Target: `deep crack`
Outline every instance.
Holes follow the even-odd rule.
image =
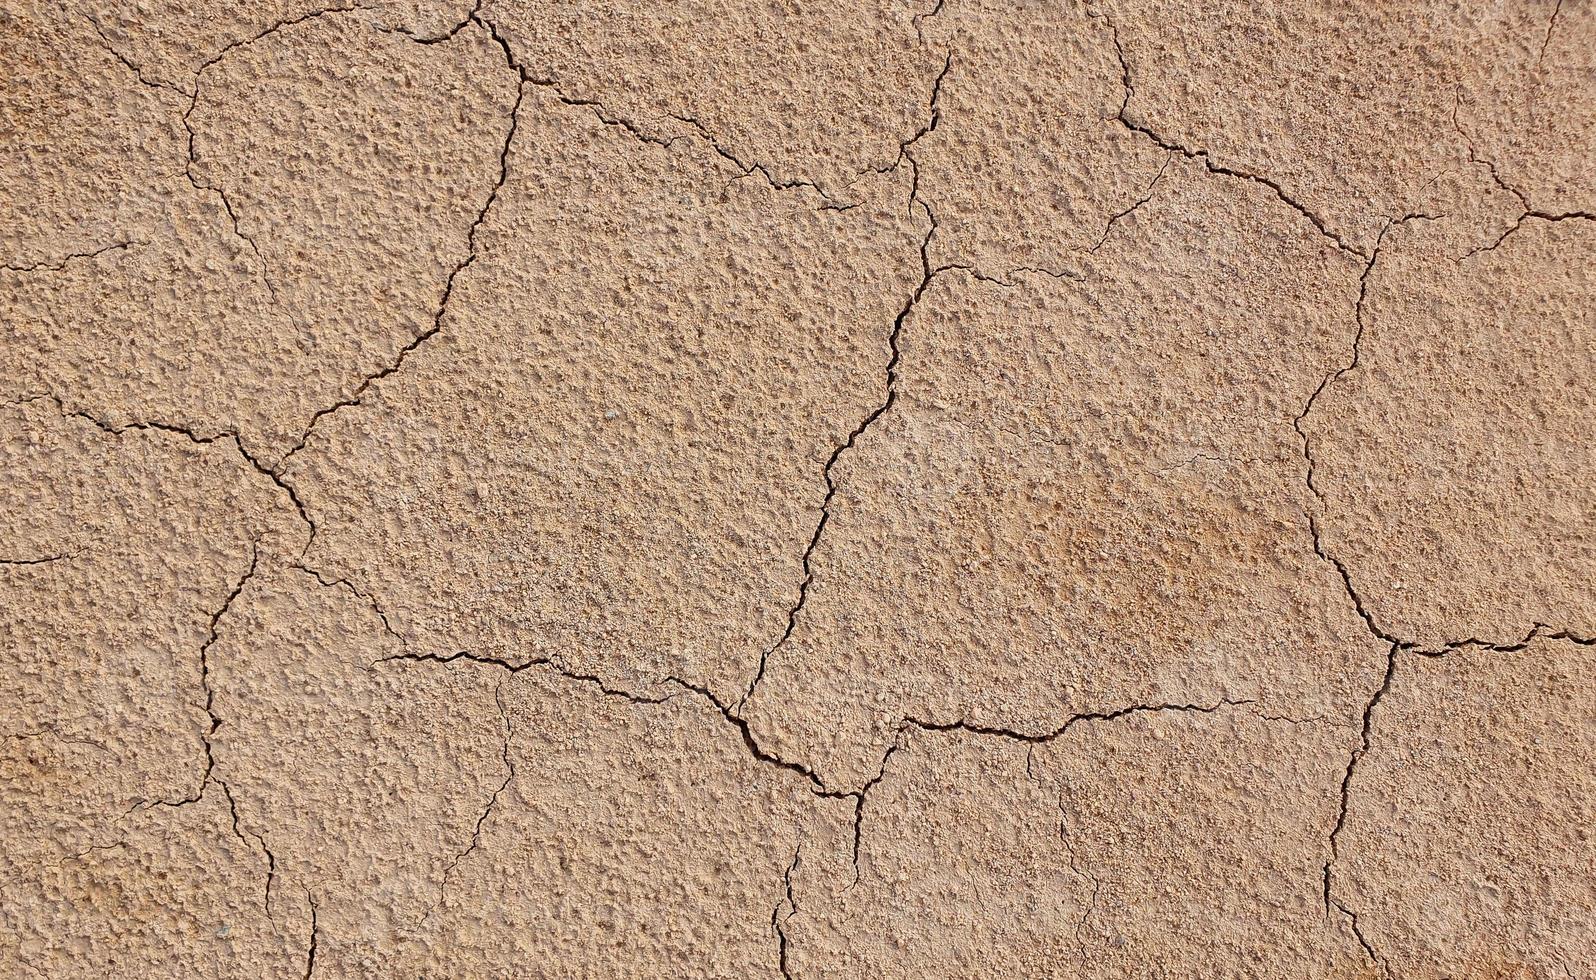
[[[784,874],[785,895],[777,902],[771,913],[771,925],[778,939],[778,964],[782,977],[792,980],[789,958],[789,939],[785,930],[785,922],[798,912],[793,886],[793,877],[799,866],[801,850],[801,842],[795,848],[792,860]],[[784,905],[787,911],[783,915]]]

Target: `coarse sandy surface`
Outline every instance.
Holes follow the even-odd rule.
[[[1095,0],[669,0],[146,0],[4,0],[0,44],[0,978],[1322,978],[1326,980],[1596,980],[1596,4],[1588,0]]]

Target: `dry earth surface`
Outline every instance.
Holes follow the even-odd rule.
[[[6,1],[0,27],[0,975],[7,977],[591,977],[1596,978],[1596,4],[1586,0],[1336,2],[615,0]]]

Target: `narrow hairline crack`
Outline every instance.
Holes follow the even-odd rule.
[[[205,762],[198,784],[189,796],[173,800],[162,799],[137,803],[129,812],[157,807],[181,808],[202,801],[207,789],[213,785],[219,787],[225,797],[231,817],[231,831],[246,847],[259,848],[267,865],[262,905],[268,917],[272,917],[271,896],[276,877],[276,857],[262,834],[244,830],[241,822],[236,799],[229,783],[215,772],[214,737],[224,723],[215,710],[215,691],[210,674],[209,650],[220,637],[220,624],[259,569],[260,559],[259,538],[251,541],[251,560],[248,568],[234,585],[219,608],[211,613],[206,638],[201,644],[198,655],[201,688],[204,694],[203,708],[209,725],[201,734]]]
[[[964,719],[953,721],[934,721],[911,716],[905,717],[900,728],[911,727],[933,732],[961,732],[979,736],[989,736],[1032,745],[1048,743],[1062,737],[1078,724],[1112,721],[1128,716],[1147,713],[1178,712],[1214,713],[1222,709],[1257,704],[1256,699],[1221,698],[1211,703],[1140,703],[1108,710],[1076,713],[1055,728],[1039,732],[1023,732],[1013,729],[972,722]]]
[[[395,630],[386,612],[371,593],[362,590],[348,579],[343,577],[333,578],[300,562],[295,562],[288,565],[290,569],[314,578],[321,587],[328,588],[337,588],[341,587],[366,604],[382,623],[385,632],[400,643],[401,647],[408,645],[406,637]]]
[[[203,709],[209,721],[209,727],[202,734],[205,762],[204,769],[195,789],[189,796],[175,800],[158,800],[150,802],[149,806],[180,807],[197,802],[203,798],[205,788],[215,780],[214,772],[215,762],[212,739],[223,723],[214,708],[215,690],[210,679],[209,650],[219,638],[219,624],[256,573],[260,560],[259,539],[251,542],[251,560],[247,569],[234,585],[220,607],[210,615],[206,638],[199,647],[198,660],[201,688],[204,695]]]
[[[62,271],[72,262],[89,259],[114,251],[125,250],[150,244],[145,240],[130,239],[115,242],[84,252],[70,253],[56,260],[42,260],[26,265],[5,264],[4,269],[14,273],[24,274],[39,271]]]
[[[1102,885],[1101,879],[1081,868],[1068,826],[1068,812],[1064,796],[1069,791],[1067,787],[1061,787],[1057,804],[1059,812],[1059,835],[1065,847],[1071,872],[1079,877],[1091,882],[1092,888],[1088,902],[1076,923],[1075,936],[1081,969],[1084,969],[1088,958],[1088,952],[1084,935],[1087,923],[1091,915],[1095,911]]]
[[[198,135],[191,118],[198,107],[204,73],[237,49],[251,45],[282,30],[328,15],[370,8],[361,4],[348,4],[314,10],[276,22],[252,36],[236,39],[223,46],[193,71],[193,89],[186,93],[190,101],[179,118],[187,136],[187,153],[183,173],[194,190],[213,192],[220,201],[230,220],[235,236],[247,243],[259,263],[261,279],[276,306],[281,302],[277,288],[271,277],[270,268],[256,238],[243,230],[238,212],[224,187],[203,181],[194,170],[200,159],[196,143]],[[145,81],[139,69],[129,61],[122,59],[141,81]]]
[[[1164,176],[1175,155],[1175,151],[1167,151],[1164,163],[1144,189],[1142,196],[1125,209],[1110,216],[1098,241],[1087,250],[1091,254],[1095,254],[1105,244],[1118,221],[1129,216],[1152,199],[1156,186]]]
[[[1327,373],[1306,400],[1303,408],[1291,424],[1301,440],[1303,458],[1306,464],[1305,483],[1320,508],[1327,508],[1328,500],[1316,481],[1317,460],[1314,454],[1312,438],[1304,425],[1319,400],[1334,384],[1362,365],[1362,343],[1367,327],[1365,314],[1369,282],[1380,256],[1386,235],[1394,228],[1415,220],[1435,220],[1441,216],[1421,213],[1413,213],[1388,222],[1382,227],[1366,260],[1359,281],[1359,292],[1354,308],[1355,330],[1347,363]],[[1353,584],[1350,572],[1344,563],[1325,549],[1317,516],[1310,510],[1306,515],[1315,553],[1334,566],[1355,609],[1371,634],[1383,642],[1394,644],[1402,641],[1380,626]]]
[[[424,914],[421,921],[424,922],[444,904],[450,877],[461,862],[478,848],[483,828],[493,812],[500,798],[516,777],[516,767],[510,751],[514,735],[512,718],[502,699],[502,682],[495,685],[494,696],[504,728],[501,750],[501,761],[505,770],[504,778],[493,791],[475,823],[469,844],[452,858],[440,877],[437,902]]]

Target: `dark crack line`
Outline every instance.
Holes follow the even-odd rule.
[[[373,668],[396,661],[408,661],[448,665],[460,661],[495,667],[513,674],[530,669],[540,669],[572,681],[594,686],[606,696],[639,704],[655,705],[664,703],[679,695],[649,696],[610,686],[598,675],[582,673],[570,670],[552,658],[540,657],[521,662],[461,650],[450,654],[404,652],[380,658],[368,665]],[[684,685],[671,677],[668,682],[684,688]]]
[[[922,202],[919,189],[920,169],[912,151],[919,141],[937,129],[942,117],[940,102],[944,83],[951,71],[953,62],[952,51],[945,55],[944,65],[934,80],[928,103],[928,118],[925,124],[900,143],[897,155],[890,164],[869,168],[860,172],[859,176],[891,174],[907,162],[910,169],[910,191],[908,197],[907,213],[912,217],[915,204]]]
[[[899,750],[900,744],[896,740],[884,751],[877,774],[870,779],[854,794],[855,800],[854,824],[852,850],[852,861],[854,869],[853,885],[857,885],[862,880],[862,870],[860,860],[865,809],[869,792],[884,779],[890,758]]]
[[[82,551],[77,552],[56,554],[26,559],[18,559],[0,558],[0,565],[15,566],[30,566],[41,565],[70,560],[77,557]]]
[[[193,71],[193,91],[188,93],[189,103],[181,115],[181,122],[187,134],[187,156],[183,173],[193,189],[215,193],[229,218],[235,235],[248,244],[260,265],[262,281],[275,304],[279,302],[277,288],[271,277],[269,265],[256,238],[243,230],[238,212],[224,187],[205,182],[194,171],[200,160],[196,143],[197,137],[191,118],[199,103],[203,73],[237,49],[248,46],[285,29],[328,15],[371,8],[366,5],[353,4],[315,10],[276,22],[254,35],[229,42]]]
[[[158,800],[150,802],[148,806],[182,807],[197,802],[203,798],[206,786],[217,780],[214,774],[215,764],[213,738],[224,723],[214,709],[215,690],[210,677],[209,650],[219,637],[219,624],[258,569],[260,556],[258,539],[252,541],[252,558],[247,571],[237,582],[220,607],[211,614],[206,638],[199,649],[198,658],[201,687],[204,693],[203,709],[209,721],[208,728],[201,734],[205,758],[205,766],[195,790],[191,795],[175,800]]]
[[[215,710],[215,690],[210,674],[209,650],[219,638],[220,623],[257,572],[260,560],[259,543],[258,539],[252,541],[252,555],[249,568],[234,586],[219,608],[211,614],[206,637],[200,648],[198,658],[201,687],[205,695],[203,708],[210,723],[201,736],[205,760],[204,768],[195,791],[187,797],[174,800],[155,800],[135,804],[133,810],[161,807],[179,808],[202,801],[209,786],[215,785],[220,788],[227,801],[233,834],[250,849],[259,848],[266,862],[267,870],[263,901],[263,907],[268,917],[272,916],[271,893],[276,877],[277,862],[274,854],[261,834],[245,830],[242,826],[235,796],[228,782],[215,773],[214,736],[224,723]]]
[[[792,878],[800,865],[801,841],[795,848],[792,860],[784,874],[785,895],[775,904],[771,914],[771,926],[778,939],[778,962],[781,975],[788,980],[792,980],[789,958],[789,939],[785,930],[785,922],[798,913]],[[784,905],[787,910],[784,916],[783,911]]]
[[[1578,210],[1558,213],[1537,209],[1531,204],[1528,194],[1502,177],[1495,161],[1478,153],[1473,137],[1461,123],[1460,108],[1463,101],[1462,87],[1456,89],[1451,119],[1453,127],[1465,144],[1471,163],[1486,168],[1497,188],[1513,196],[1520,205],[1521,211],[1515,222],[1493,241],[1476,247],[1458,258],[1459,263],[1485,252],[1493,251],[1518,232],[1527,220],[1541,220],[1554,223],[1566,220],[1596,220],[1596,213]]]
[[[1037,744],[1050,742],[1064,735],[1077,724],[1113,720],[1140,713],[1152,713],[1168,711],[1210,713],[1226,708],[1254,704],[1255,699],[1237,699],[1223,698],[1211,704],[1183,703],[1137,704],[1102,712],[1086,712],[1073,715],[1056,728],[1038,733],[1029,733],[962,720],[947,722],[931,721],[910,716],[905,718],[902,725],[935,732],[963,732],[976,735],[997,737],[1024,743]]]
[[[18,265],[8,264],[3,267],[11,272],[24,274],[39,271],[63,271],[68,264],[78,260],[90,259],[114,251],[129,249],[149,244],[148,242],[134,239],[116,242],[85,252],[70,253],[57,260],[51,261],[40,261],[27,265]]]
[[[1455,89],[1454,104],[1451,116],[1453,128],[1464,142],[1471,163],[1487,168],[1496,186],[1501,190],[1514,196],[1525,213],[1531,211],[1532,207],[1527,196],[1523,191],[1509,183],[1502,177],[1494,160],[1479,154],[1472,135],[1463,127],[1460,116],[1460,109],[1463,99],[1462,85]]]
[[[394,629],[386,612],[371,593],[361,590],[345,577],[333,578],[301,563],[291,563],[288,568],[314,578],[321,587],[328,588],[336,588],[341,587],[368,606],[383,624],[384,630],[389,636],[397,640],[402,646],[407,645],[406,638]]]
[[[469,844],[454,856],[441,875],[437,902],[422,918],[423,922],[442,906],[445,900],[449,879],[460,863],[478,847],[483,828],[493,812],[501,796],[508,788],[516,776],[516,768],[511,755],[511,748],[514,732],[511,715],[502,700],[502,684],[495,687],[495,700],[503,723],[504,733],[501,751],[501,760],[505,770],[504,779],[494,790],[475,823]]]
[[[1141,197],[1128,207],[1109,218],[1098,241],[1087,250],[1093,255],[1105,244],[1117,222],[1133,213],[1151,200],[1156,186],[1164,176],[1175,155],[1171,152],[1166,155],[1165,161],[1151,181],[1147,184]],[[1030,271],[1047,271],[1045,270],[1026,270]]]
[[[1554,630],[1549,624],[1536,622],[1523,638],[1503,643],[1483,640],[1478,638],[1448,641],[1441,647],[1434,649],[1410,649],[1415,655],[1438,658],[1468,649],[1473,649],[1499,653],[1519,652],[1529,647],[1534,640],[1564,641],[1584,646],[1596,646],[1596,636],[1586,637],[1565,629]]]
[[[235,797],[229,785],[218,777],[214,781],[221,787],[226,798],[231,816],[233,834],[250,847],[251,837],[256,845],[260,848],[267,862],[267,875],[263,898],[263,906],[268,918],[272,918],[271,897],[273,885],[276,879],[276,858],[266,842],[263,835],[249,831],[245,831],[242,827]]]
[[[101,751],[109,751],[108,746],[96,740],[74,736],[62,735],[56,725],[52,723],[35,730],[21,732],[9,733],[4,736],[7,740],[26,740],[35,738],[48,737],[66,744],[85,745]]]
[[[757,162],[749,163],[720,143],[714,135],[697,117],[673,113],[672,117],[694,129],[705,144],[718,156],[741,171],[732,181],[758,175],[772,188],[779,191],[794,190],[811,190],[823,200],[822,210],[846,211],[858,206],[856,202],[851,203],[837,199],[817,182],[801,178],[785,179],[776,177],[766,164]],[[573,104],[598,104],[580,100],[570,100],[562,95],[561,100]],[[630,122],[624,124],[632,132],[637,132],[636,127]]]
[[[854,808],[853,856],[856,883],[860,874],[859,858],[865,801],[869,793],[885,775],[889,758],[899,749],[896,741],[884,751],[878,773],[857,790],[833,790],[815,769],[803,763],[784,758],[762,746],[747,720],[706,686],[670,675],[661,681],[678,689],[677,693],[659,696],[645,695],[610,686],[599,676],[575,672],[549,658],[541,657],[519,662],[463,650],[448,654],[403,652],[372,661],[370,667],[400,661],[446,665],[462,662],[494,667],[515,674],[535,667],[570,681],[596,687],[606,696],[641,705],[660,705],[685,693],[696,695],[714,709],[737,733],[747,751],[756,761],[793,773],[803,780],[812,794],[821,798],[852,801]]]
[[[1352,927],[1352,932],[1372,963],[1381,968],[1382,975],[1390,978],[1390,968],[1358,926],[1358,913],[1336,897],[1336,862],[1341,859],[1341,833],[1347,823],[1347,813],[1352,805],[1352,779],[1374,740],[1374,711],[1392,685],[1393,678],[1397,677],[1397,657],[1404,645],[1394,642],[1385,656],[1385,676],[1363,707],[1363,726],[1358,746],[1347,759],[1347,768],[1341,778],[1341,808],[1336,815],[1336,825],[1329,830],[1329,857],[1325,861],[1325,915],[1329,916],[1333,910],[1339,910]]]
[[[365,394],[374,384],[399,372],[412,354],[441,332],[459,276],[479,258],[478,235],[507,181],[509,174],[509,159],[519,126],[519,113],[525,97],[527,80],[525,74],[511,59],[507,64],[518,73],[516,95],[509,114],[509,125],[500,151],[498,177],[469,227],[466,235],[467,255],[453,267],[448,275],[431,325],[399,350],[391,362],[363,378],[350,395],[333,404],[315,411],[295,445],[287,451],[277,463],[276,472],[281,473],[293,456],[307,445],[321,421],[345,408],[361,405]],[[512,58],[508,46],[494,33],[508,59]],[[473,14],[471,19],[480,24],[486,24]]]
[[[1300,439],[1306,468],[1305,477],[1306,485],[1321,508],[1327,507],[1327,497],[1317,483],[1317,460],[1314,454],[1312,438],[1305,426],[1307,419],[1325,392],[1342,378],[1362,365],[1362,344],[1367,326],[1365,313],[1370,279],[1379,258],[1385,237],[1392,229],[1413,220],[1434,220],[1437,216],[1426,214],[1410,214],[1386,224],[1378,234],[1359,278],[1359,292],[1354,308],[1355,330],[1347,363],[1327,373],[1307,399],[1292,424]],[[1402,642],[1379,625],[1356,589],[1347,566],[1325,548],[1316,514],[1310,511],[1306,514],[1315,553],[1335,567],[1358,614],[1375,637],[1388,643],[1396,644]]]
[[[445,43],[452,40],[465,28],[478,19],[483,0],[475,0],[471,10],[461,21],[453,25],[443,34],[430,37],[420,37],[407,28],[401,26],[390,32],[401,35],[417,44],[430,45]]]
[[[1334,900],[1333,905],[1347,920],[1353,935],[1362,948],[1369,960],[1379,968],[1381,975],[1389,980],[1391,976],[1389,964],[1385,957],[1379,954],[1364,934],[1361,928],[1358,914],[1338,900]]]
[[[1489,244],[1474,248],[1458,260],[1463,261],[1485,252],[1493,251],[1518,232],[1527,220],[1540,220],[1553,223],[1569,220],[1577,220],[1596,221],[1596,213],[1581,211],[1555,213],[1536,210],[1527,210],[1516,219],[1515,223]]]
[[[236,430],[221,430],[208,436],[186,426],[151,420],[143,420],[114,425],[84,410],[70,410],[58,395],[47,395],[56,405],[63,417],[82,419],[111,435],[120,436],[129,431],[155,431],[182,436],[198,446],[230,442],[239,454],[254,470],[268,479],[287,496],[308,532],[306,543],[300,554],[301,559],[308,552],[315,539],[318,528],[294,487],[286,482],[277,471],[267,466],[247,449]]]
[[[648,144],[668,148],[688,136],[660,137],[646,131],[634,121],[612,111],[602,101],[566,92],[556,77],[536,75],[516,57],[513,48],[496,23],[474,11],[470,18],[484,28],[504,52],[508,65],[519,74],[524,83],[550,89],[557,101],[568,106],[588,109],[605,125],[621,129],[635,139]],[[810,190],[822,198],[821,210],[849,211],[858,204],[837,199],[816,181],[800,178],[786,179],[777,177],[766,163],[746,161],[723,145],[709,128],[693,115],[670,113],[671,118],[691,128],[694,134],[720,158],[738,170],[737,179],[758,175],[772,188],[779,191]]]
[[[1360,278],[1359,294],[1355,307],[1356,326],[1349,361],[1324,377],[1293,422],[1293,427],[1300,437],[1306,469],[1306,484],[1321,508],[1327,506],[1329,500],[1316,480],[1318,465],[1313,449],[1313,440],[1304,425],[1319,400],[1333,385],[1362,364],[1362,344],[1367,326],[1366,308],[1369,282],[1381,253],[1386,235],[1394,228],[1415,220],[1438,220],[1442,215],[1413,213],[1391,221],[1380,231]],[[1355,610],[1373,636],[1398,648],[1425,655],[1437,655],[1464,647],[1478,647],[1505,652],[1522,649],[1543,630],[1551,628],[1538,622],[1524,639],[1500,643],[1473,638],[1447,641],[1434,650],[1420,650],[1414,642],[1401,638],[1380,625],[1354,583],[1348,566],[1325,547],[1318,517],[1310,510],[1306,514],[1315,554],[1334,567]],[[1533,213],[1527,216],[1556,220],[1574,219],[1596,220],[1596,215],[1576,212],[1564,215],[1548,215]],[[1554,639],[1565,639],[1582,642],[1579,637],[1565,631],[1545,636]]]
[[[1059,836],[1065,847],[1070,869],[1078,878],[1091,883],[1092,889],[1088,903],[1076,923],[1075,938],[1081,966],[1083,970],[1088,959],[1088,952],[1084,936],[1086,925],[1091,915],[1095,910],[1102,883],[1096,876],[1088,873],[1080,867],[1068,825],[1068,810],[1065,798],[1073,792],[1066,782],[1061,786],[1057,804],[1059,812]]]
[[[1308,220],[1321,234],[1329,239],[1344,253],[1368,260],[1369,256],[1356,246],[1347,242],[1313,211],[1294,198],[1281,184],[1268,176],[1215,163],[1207,149],[1194,150],[1161,135],[1145,124],[1133,122],[1127,117],[1131,100],[1135,93],[1130,66],[1120,38],[1117,25],[1104,17],[1112,33],[1113,44],[1120,66],[1124,96],[1114,120],[1122,126],[1147,138],[1165,150],[1199,162],[1211,173],[1249,181],[1269,189],[1278,199]]]
[[[319,937],[318,904],[313,894],[306,888],[306,896],[310,907],[311,919],[311,927],[307,950],[305,971],[304,976],[305,980],[311,980],[314,974],[318,949]]]
[[[916,32],[918,41],[921,45],[925,45],[925,37],[923,31],[923,22],[937,17],[943,12],[946,0],[937,0],[935,5],[930,11],[915,14],[912,18],[912,24]]]
[[[898,158],[889,169],[893,169],[906,160],[911,164],[914,180],[910,194],[910,210],[918,203],[930,224],[919,246],[922,278],[897,314],[888,336],[889,356],[884,369],[884,399],[865,416],[833,450],[822,469],[825,492],[820,505],[820,514],[801,558],[802,573],[797,597],[789,609],[784,632],[774,643],[762,651],[754,672],[736,705],[738,711],[753,696],[764,678],[770,658],[788,642],[793,634],[814,580],[813,558],[832,514],[831,508],[838,489],[833,470],[839,460],[878,419],[891,409],[897,399],[902,330],[913,310],[939,273],[959,266],[932,267],[930,249],[939,224],[930,205],[918,197],[918,167],[910,151],[917,141],[937,128],[941,118],[940,100],[943,83],[951,70],[953,62],[951,52],[933,85],[926,124],[901,145]]]
[[[1330,854],[1323,867],[1323,897],[1328,915],[1334,900],[1333,891],[1334,866],[1340,855],[1339,838],[1347,819],[1350,804],[1352,785],[1358,764],[1371,747],[1372,741],[1374,711],[1391,687],[1396,671],[1399,654],[1404,647],[1394,642],[1388,652],[1386,667],[1381,683],[1365,704],[1362,716],[1360,743],[1351,753],[1341,781],[1339,813],[1328,837]]]
[[[1557,0],[1555,7],[1548,20],[1544,37],[1540,46],[1537,61],[1537,69],[1543,68],[1546,54],[1561,12],[1563,0]]]
[[[116,48],[97,21],[91,16],[85,15],[84,19],[93,27],[105,49],[144,85],[151,88],[173,93],[183,98],[191,98],[191,93],[179,87],[163,81],[146,77],[141,67]]]

